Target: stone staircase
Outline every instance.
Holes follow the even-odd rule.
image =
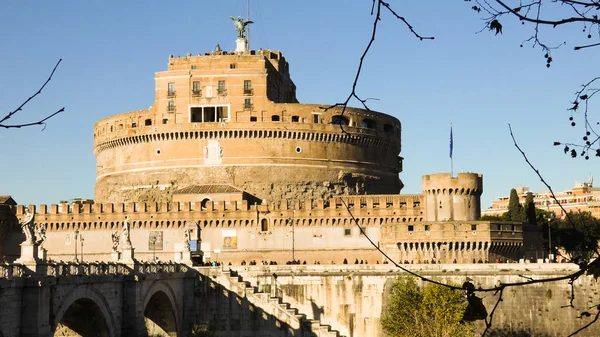
[[[293,335],[296,337],[344,337],[337,330],[333,330],[330,325],[322,324],[319,320],[307,319],[305,315],[278,296],[272,296],[272,293],[260,292],[258,287],[252,285],[249,281],[245,281],[241,275],[231,269],[230,271],[221,273],[217,278],[219,283],[223,286],[236,293],[240,296],[246,297],[250,303],[260,308],[280,321],[285,323],[297,332]]]

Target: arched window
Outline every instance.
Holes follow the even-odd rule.
[[[364,128],[374,129],[376,124],[374,123],[376,122],[370,119],[364,119],[362,122],[361,126]]]
[[[261,221],[261,231],[265,232],[268,231],[268,219],[264,218]]]
[[[344,116],[338,115],[336,115],[332,117],[331,124],[336,125],[349,125],[349,119]]]
[[[280,116],[278,115],[272,115],[271,117],[271,121],[278,122],[280,121]]]

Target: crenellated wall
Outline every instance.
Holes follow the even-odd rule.
[[[164,261],[173,260],[176,253],[182,250],[184,230],[189,228],[188,222],[197,223],[199,229],[197,246],[208,259],[230,262],[237,264],[244,260],[273,261],[284,263],[292,259],[323,263],[364,260],[374,263],[383,259],[364,237],[357,226],[356,221],[371,239],[381,244],[393,257],[402,261],[408,258],[406,244],[415,249],[409,259],[415,262],[428,262],[433,258],[449,262],[456,258],[459,262],[470,262],[474,259],[487,260],[498,244],[520,248],[521,228],[511,228],[512,232],[500,230],[486,221],[443,223],[424,222],[421,195],[339,196],[328,200],[296,200],[292,202],[268,203],[260,205],[249,205],[247,201],[220,202],[210,201],[203,203],[198,202],[93,204],[72,204],[29,206],[30,210],[35,212],[35,224],[45,227],[47,238],[43,245],[50,258],[57,260],[71,260],[83,250],[84,259],[92,261],[111,259],[113,233],[121,231],[124,220],[129,217],[131,225],[131,240],[140,260],[149,260],[155,256]],[[23,218],[24,205],[16,208],[17,217]],[[456,251],[461,253],[437,254],[435,249],[442,251]],[[153,238],[159,241],[159,246],[152,243]],[[81,236],[85,244],[81,248]],[[426,232],[424,226],[430,226]]]

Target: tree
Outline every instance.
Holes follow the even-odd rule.
[[[570,212],[567,217],[559,221],[551,222],[553,246],[560,247],[567,253],[569,260],[581,265],[587,264],[594,256],[598,250],[600,239],[600,219],[595,218],[588,212]]]
[[[480,219],[482,221],[503,221],[501,215],[486,215],[488,214],[481,216]]]
[[[521,222],[523,219],[523,209],[519,201],[519,196],[516,190],[515,188],[511,189],[510,193],[507,216],[508,216],[509,221],[516,221]]]
[[[431,336],[464,337],[474,335],[475,328],[472,323],[461,323],[461,319],[467,305],[463,292],[451,289],[430,283],[425,283],[423,287],[418,286],[415,277],[406,276],[397,278],[392,285],[388,295],[387,304],[381,320],[383,330],[392,337],[427,337]]]
[[[524,207],[524,213],[523,217],[526,221],[529,224],[537,225],[536,209],[535,207],[533,194],[531,192],[527,192]]]

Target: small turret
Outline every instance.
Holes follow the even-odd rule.
[[[438,174],[426,175],[422,177],[422,186],[426,212],[425,217],[425,221],[447,221],[451,220],[464,221],[479,220],[481,208],[480,198],[483,191],[483,179],[481,174],[473,173],[459,173],[457,177],[453,177],[448,173],[442,173]]]

